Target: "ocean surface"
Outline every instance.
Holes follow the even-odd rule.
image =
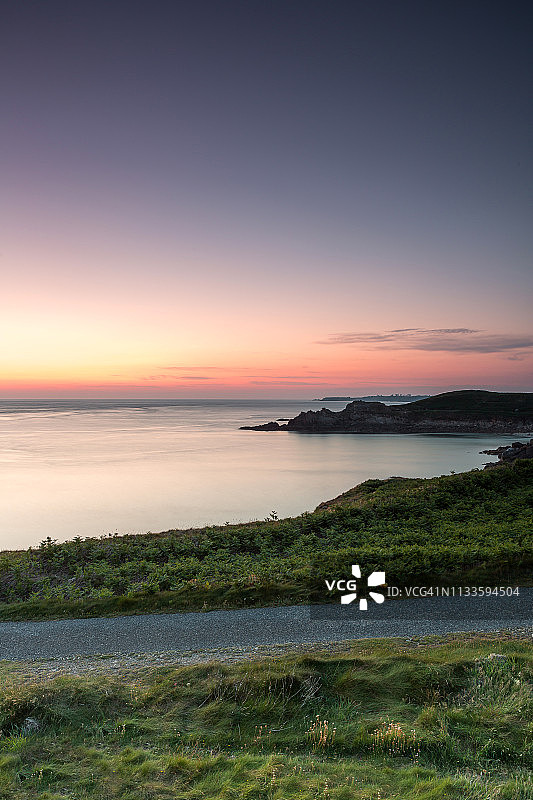
[[[495,458],[480,454],[481,450],[495,447],[517,437],[418,435],[311,435],[283,432],[239,431],[239,426],[295,416],[299,411],[326,407],[339,411],[347,402],[220,400],[102,401],[81,400],[75,401],[0,401],[0,550],[31,547],[47,537],[62,541],[70,538],[144,532],[263,519],[274,513],[281,517],[299,514],[369,478],[385,478],[390,476],[427,477],[476,468]]]

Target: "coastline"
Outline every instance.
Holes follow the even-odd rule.
[[[421,400],[395,405],[358,400],[348,403],[344,409],[336,412],[326,408],[302,412],[283,425],[273,421],[255,426],[242,426],[240,430],[251,430],[268,432],[283,431],[302,433],[366,434],[383,434],[387,433],[410,434],[418,433],[435,434],[458,434],[533,435],[533,393],[502,393],[473,390],[464,390],[444,393]]]
[[[530,488],[533,475],[533,459],[518,459],[497,469],[479,470],[427,479],[399,478],[366,481],[341,496],[299,516],[239,524],[148,534],[79,539],[57,544],[50,537],[37,548],[0,554],[1,620],[46,619],[236,608],[309,603],[323,574],[344,574],[345,562],[355,558],[376,569],[385,569],[391,579],[401,584],[486,585],[512,582],[529,586],[533,569],[533,540],[531,519]],[[319,559],[311,573],[311,558]]]

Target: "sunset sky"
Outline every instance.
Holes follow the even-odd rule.
[[[309,397],[403,391],[432,393],[466,387],[519,391],[533,390],[531,187],[530,21],[524,3],[297,0],[113,0],[82,2],[4,0],[0,13],[0,64],[2,76],[1,312],[0,397]]]

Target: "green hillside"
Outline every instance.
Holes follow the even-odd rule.
[[[404,408],[411,410],[430,411],[457,411],[465,413],[472,413],[478,416],[482,415],[528,416],[533,416],[533,393],[504,393],[476,390],[463,390],[443,393],[407,404]]]
[[[474,471],[428,479],[406,479],[370,480],[316,511],[277,521],[275,516],[262,522],[154,534],[80,539],[58,544],[48,538],[33,550],[0,553],[0,619],[14,619],[134,613],[301,603],[308,602],[312,588],[311,561],[319,561],[321,573],[316,579],[338,573],[339,567],[353,553],[370,569],[385,569],[392,584],[417,585],[443,584],[496,585],[512,581],[530,585],[533,572],[533,460],[525,460],[487,471]]]

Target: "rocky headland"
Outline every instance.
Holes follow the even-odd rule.
[[[283,431],[307,433],[491,433],[512,435],[517,434],[523,435],[533,432],[533,393],[503,393],[471,390],[442,393],[422,400],[405,404],[388,406],[379,402],[352,401],[345,409],[335,412],[325,408],[317,411],[305,411],[284,424],[274,422],[253,426],[243,426],[240,430],[273,431]]]

